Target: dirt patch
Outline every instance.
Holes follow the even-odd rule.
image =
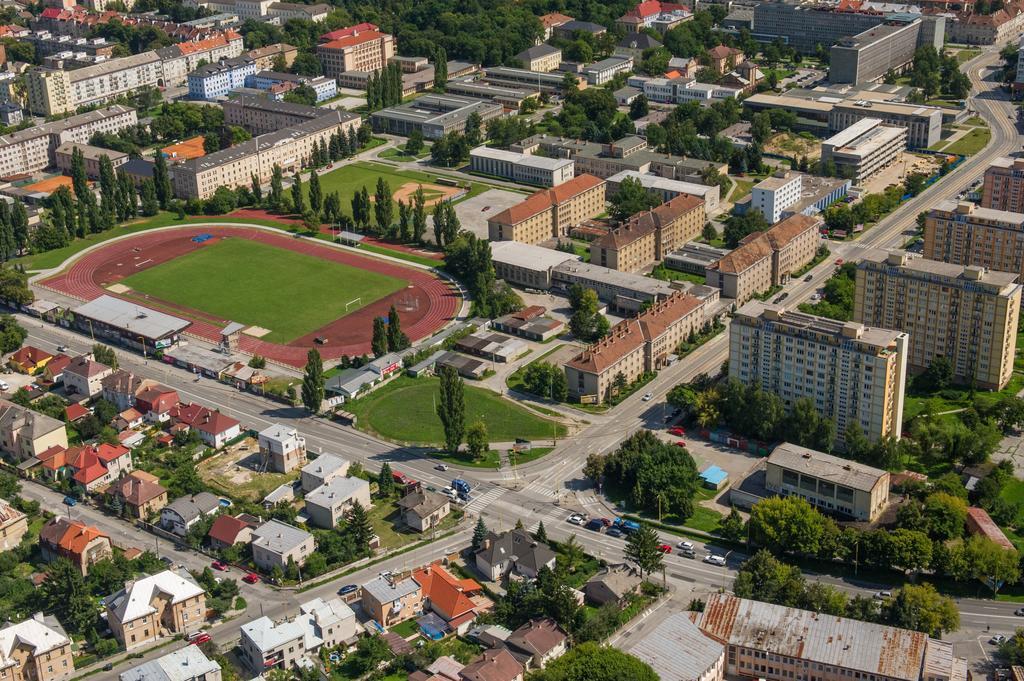
[[[201,478],[217,489],[256,502],[261,500],[270,492],[282,484],[297,479],[299,474],[298,469],[288,474],[266,472],[262,470],[262,462],[257,441],[253,438],[247,438],[232,446],[224,453],[203,461],[197,468]]]
[[[64,175],[53,176],[35,183],[24,186],[23,189],[34,192],[45,193],[51,193],[56,191],[61,187],[73,188],[73,183],[72,178]]]
[[[448,200],[462,192],[462,189],[455,187],[451,187],[428,183],[408,182],[397,189],[392,196],[395,201],[401,200],[407,203],[411,202],[413,196],[419,187],[422,187],[425,195],[425,205],[430,206],[435,205],[443,200]]]

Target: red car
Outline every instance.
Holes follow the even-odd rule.
[[[665,554],[671,554],[672,552],[672,547],[667,544],[663,544],[658,547],[658,550]]]
[[[193,645],[199,645],[207,642],[211,640],[210,635],[204,631],[200,631],[193,634],[189,636],[189,643]]]
[[[601,518],[600,520],[603,524],[605,527],[609,527],[613,524],[611,520],[607,518]]]
[[[835,260],[835,265],[840,266],[842,265],[844,261],[842,258],[839,258]]]
[[[244,582],[251,584],[257,583],[260,579],[258,573],[248,573],[242,578]]]
[[[676,426],[670,429],[669,433],[676,436],[681,436],[685,435],[685,430],[681,427]]]
[[[675,444],[676,446],[685,448],[687,445],[685,441],[677,441]]]
[[[228,571],[229,567],[227,563],[219,560],[216,560],[211,563],[211,568],[221,571]]]

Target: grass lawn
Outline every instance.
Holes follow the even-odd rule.
[[[422,150],[417,154],[410,154],[406,152],[404,144],[397,147],[390,148],[380,152],[379,157],[385,159],[400,162],[409,162],[421,159],[430,155],[430,145],[425,144]]]
[[[480,460],[473,460],[465,453],[453,454],[439,450],[430,454],[431,458],[435,458],[453,465],[473,468],[488,469],[498,469],[501,461],[500,452],[496,450],[489,450]],[[553,447],[534,447],[529,451],[516,455],[510,455],[509,459],[519,465],[538,459],[552,451]]]
[[[358,427],[396,441],[429,445],[440,444],[444,437],[442,426],[435,410],[439,388],[439,379],[432,377],[414,379],[403,376],[393,380],[387,385],[349,403],[345,409],[358,417]],[[488,390],[469,385],[465,386],[466,424],[482,419],[487,427],[491,442],[509,442],[518,437],[539,439],[565,436],[565,427],[560,424],[553,427],[551,421],[538,416]]]
[[[219,317],[266,328],[271,332],[263,339],[272,342],[287,342],[311,332],[358,308],[345,309],[346,303],[361,296],[361,307],[405,287],[405,281],[284,249],[242,239],[227,239],[213,243],[181,257],[126,278],[122,283],[138,291],[169,302],[185,305]]]
[[[956,54],[957,63],[962,64],[977,56],[982,52],[978,49],[969,48],[967,49],[960,49]]]
[[[408,619],[390,628],[390,631],[406,639],[414,635],[419,633],[419,628],[415,619]]]
[[[991,137],[991,131],[987,128],[975,128],[968,133],[963,137],[941,150],[951,154],[966,155],[972,155],[977,153],[987,146]]]
[[[928,409],[934,412],[939,413],[972,406],[972,399],[968,389],[956,386],[951,387],[937,393],[928,392],[922,393],[914,390],[912,381],[909,381],[904,406],[904,422],[906,423]],[[984,406],[995,402],[1007,395],[1014,395],[1024,388],[1024,375],[1014,373],[1007,385],[1003,390],[997,392],[975,391],[974,399]]]
[[[204,467],[201,463],[200,468],[200,476],[212,487],[224,495],[237,499],[243,499],[253,502],[259,502],[268,494],[281,485],[295,480],[298,476],[293,474],[286,474],[271,472],[265,472],[253,475],[248,482],[240,483],[225,476],[203,471]],[[209,461],[214,464],[218,461],[214,458]]]
[[[729,197],[729,201],[734,203],[744,198],[750,194],[755,183],[754,181],[732,178],[735,188]]]

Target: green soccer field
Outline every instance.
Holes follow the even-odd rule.
[[[228,320],[261,327],[271,330],[262,340],[275,343],[288,343],[405,287],[406,281],[265,244],[238,238],[228,238],[205,246],[195,251],[126,278],[120,282],[134,290],[174,304],[181,305]],[[346,309],[346,303],[361,297],[360,302]]]
[[[319,178],[323,195],[338,191],[343,214],[351,215],[351,198],[365,186],[372,197],[375,192],[378,178],[383,177],[393,192],[408,183],[438,184],[438,175],[416,171],[399,170],[379,163],[359,162],[343,166],[320,174]],[[470,183],[468,197],[487,191],[488,187],[479,183]],[[425,189],[426,199],[436,198],[437,193]],[[303,191],[308,201],[309,182],[304,180]]]

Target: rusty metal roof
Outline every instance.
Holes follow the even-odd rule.
[[[918,681],[929,636],[923,633],[739,598],[726,594],[713,594],[708,600],[698,625],[705,633],[723,643],[906,681]]]

